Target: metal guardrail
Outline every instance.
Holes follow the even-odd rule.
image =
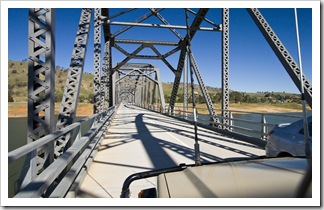
[[[9,164],[23,156],[43,147],[47,144],[56,140],[61,136],[67,133],[75,131],[78,132],[72,145],[57,159],[15,195],[14,198],[52,197],[62,197],[64,196],[93,150],[102,137],[105,129],[110,123],[113,118],[116,108],[117,107],[111,107],[106,111],[87,117],[64,128],[46,136],[34,142],[33,142],[9,152],[8,159]],[[91,127],[82,137],[81,135],[81,125],[91,120],[93,120]],[[70,176],[64,176],[62,180],[58,180],[58,177],[62,175],[63,171]],[[54,187],[54,190],[52,189],[48,192],[49,187]]]
[[[216,116],[220,119],[220,123],[213,122],[211,116],[204,119],[198,116],[198,122],[206,125],[210,125],[214,127],[226,130],[230,132],[246,135],[250,135],[254,137],[260,138],[262,140],[267,140],[270,130],[278,123],[268,123],[267,120],[270,116],[273,116],[290,119],[295,118],[297,120],[302,118],[302,116],[288,115],[284,114],[268,113],[253,112],[233,110],[225,110],[229,112],[229,118],[218,115]],[[155,105],[146,104],[146,105],[142,107],[153,111],[164,113],[171,116],[191,121],[193,121],[193,112],[188,111],[186,112],[180,109],[180,107],[175,107],[173,112],[169,110],[167,105],[163,110],[161,106],[155,104]],[[243,119],[234,116],[234,114],[238,115],[251,114],[259,115],[258,121]],[[229,125],[222,123],[226,118],[230,121]],[[218,110],[220,113],[224,110]],[[203,116],[209,116],[207,114]]]

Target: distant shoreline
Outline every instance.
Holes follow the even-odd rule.
[[[257,103],[241,104],[231,103],[230,106],[230,110],[241,111],[246,112],[269,113],[279,113],[298,112],[302,112],[301,104],[295,104],[290,106],[289,104],[283,104]],[[10,102],[8,106],[8,118],[20,118],[27,117],[27,111],[28,107],[26,102]],[[93,104],[87,103],[78,103],[77,116],[82,117],[89,116],[93,114]],[[208,114],[205,104],[197,104],[198,113],[203,114]],[[60,107],[60,103],[55,103],[55,115],[59,114]],[[217,114],[221,108],[221,104],[215,104],[214,107],[216,110]],[[182,109],[182,105],[176,104],[176,110]],[[188,105],[191,107],[191,104]]]
[[[8,118],[22,118],[27,117],[28,111],[28,109],[27,102],[10,102],[12,103],[8,103]],[[78,103],[77,114],[76,116],[78,117],[82,117],[89,116],[93,114],[93,104],[87,103]],[[55,115],[58,115],[59,113],[60,107],[60,103],[56,103],[55,106]]]

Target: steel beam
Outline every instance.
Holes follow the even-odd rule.
[[[160,95],[160,99],[162,108],[162,113],[164,113],[165,107],[165,102],[164,93],[161,80],[159,68],[158,70],[156,67],[155,72],[156,70],[156,75],[155,79],[158,83],[158,90]]]
[[[101,84],[100,86],[101,80],[100,64],[101,54],[101,22],[100,18],[101,14],[101,9],[99,8],[95,8],[94,11],[94,94],[93,113],[95,114],[99,112],[102,101],[101,98]]]
[[[178,46],[179,43],[177,42],[160,41],[141,40],[136,40],[120,39],[115,39],[114,43],[129,44],[138,44],[155,45],[172,46]]]
[[[117,79],[116,79],[115,83],[119,83],[122,79],[123,80],[128,77],[133,76],[139,76],[144,77],[155,83],[158,83],[158,81],[151,78],[147,73],[142,73],[144,72],[138,69],[133,69],[135,70],[132,70],[126,74],[124,76]],[[131,74],[135,72],[138,72],[140,75]],[[153,70],[156,71],[157,71],[157,69]]]
[[[229,125],[229,121],[230,115],[228,109],[229,111],[229,58],[229,9],[227,8],[223,8],[222,11],[222,24],[223,28],[222,35],[222,116],[224,117],[222,121],[224,125],[228,125]],[[224,126],[224,129],[228,127]]]
[[[205,17],[204,20],[215,27],[220,31],[222,30],[222,26],[218,24],[216,24],[210,20]],[[191,13],[195,15],[197,14],[197,13],[190,9],[186,8],[185,10],[186,10]]]
[[[159,19],[166,25],[164,26],[170,26],[170,25],[164,17],[158,12],[157,11],[156,9],[152,8],[150,8],[150,9],[155,16]],[[181,35],[173,28],[170,28],[171,31],[181,40],[183,39]]]
[[[129,57],[127,57],[121,62],[116,65],[112,70],[113,70],[112,73],[113,73],[117,70],[122,66],[128,62],[130,59],[131,61],[131,58],[136,56],[139,52],[145,48],[144,44],[143,46],[142,44],[141,46],[136,49],[136,50],[131,53]]]
[[[171,65],[156,48],[152,45],[150,48],[155,52],[159,59],[163,61],[164,62],[166,66],[168,66],[171,71],[174,72],[176,71]]]
[[[197,14],[190,27],[189,32],[184,39],[185,40],[180,41],[179,44],[181,50],[178,63],[177,70],[175,73],[175,77],[169,105],[169,111],[173,111],[179,86],[181,78],[182,71],[184,66],[184,63],[186,55],[186,49],[188,44],[189,36],[192,40],[200,25],[206,16],[209,9],[204,8],[198,10]]]
[[[298,65],[275,33],[272,29],[269,24],[262,15],[260,11],[256,8],[247,8],[247,10],[253,20],[261,32],[272,49],[280,61],[300,92],[302,90],[300,78],[300,70]],[[302,75],[304,87],[305,98],[309,106],[312,107],[312,87],[305,75]]]
[[[173,25],[155,24],[142,23],[126,22],[112,21],[114,22],[107,22],[107,24],[112,25],[125,26],[132,27],[136,26],[137,27],[146,27],[157,28],[174,29],[179,29],[186,30],[186,26]],[[211,31],[218,32],[220,31],[220,29],[215,27],[216,28],[201,27],[197,26],[195,30],[207,31]]]
[[[149,102],[148,102],[151,106],[153,103],[153,87],[151,86],[155,85],[153,82],[153,85],[151,80],[149,80],[149,92],[150,90],[149,95]]]
[[[84,8],[81,13],[80,19],[75,41],[69,70],[68,71],[67,79],[65,87],[59,115],[58,120],[56,125],[56,129],[59,130],[73,123],[74,119],[75,119],[82,78],[84,63],[86,52],[86,48],[88,40],[90,25],[91,18],[92,14],[92,9]],[[69,134],[58,140],[56,143],[55,153],[56,157],[60,156],[72,143],[70,140],[71,134]]]
[[[144,21],[154,15],[152,14],[154,13],[150,12],[148,13],[147,13],[134,21],[133,23],[140,23]],[[123,33],[133,27],[131,26],[126,26],[115,33],[114,32],[113,37],[117,37],[119,35]],[[159,12],[163,10],[164,9],[161,9],[157,10],[157,12]]]
[[[108,107],[112,107],[114,103],[114,92],[113,75],[114,71],[112,67],[112,46],[114,42],[114,37],[111,33],[110,25],[105,22],[103,22],[105,44],[104,63],[105,67],[103,70],[103,77],[104,77],[102,82],[104,83],[106,88],[102,89],[105,91],[105,100],[108,101]],[[108,19],[109,15],[109,9],[104,7],[101,11],[102,17],[104,19]]]
[[[185,119],[187,119],[188,113],[188,58],[186,55],[185,62],[184,70],[183,73],[184,71],[183,77],[184,75],[183,84],[183,92],[184,90],[183,97],[184,97],[183,102],[183,107],[184,115]]]
[[[110,42],[108,41],[105,43],[103,61],[102,65],[101,80],[100,84],[101,90],[101,111],[106,110],[108,107],[109,106],[105,104],[108,102],[108,97],[109,93],[108,88],[109,90],[108,83],[108,78],[109,80],[108,73],[111,65],[110,58]]]
[[[28,41],[28,116],[27,139],[27,143],[31,143],[39,139],[44,136],[54,132],[54,105],[55,73],[55,9],[41,8],[29,8],[28,33],[29,38]],[[26,159],[26,164],[29,165],[28,172],[23,171],[22,174],[26,176],[21,178],[24,185],[32,180],[50,164],[54,161],[54,143],[49,143],[44,149],[32,152]]]
[[[211,116],[214,122],[220,123],[216,113],[211,99],[207,89],[206,86],[205,86],[199,70],[198,66],[196,62],[193,54],[190,49],[189,53],[191,65],[195,73],[197,80],[204,97],[206,101],[206,103],[209,113]]]

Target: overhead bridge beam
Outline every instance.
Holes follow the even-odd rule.
[[[301,93],[302,88],[300,78],[300,74],[301,72],[298,65],[275,33],[257,8],[247,8],[248,12],[259,29],[276,55],[293,81]],[[305,75],[302,76],[304,87],[305,98],[309,106],[312,107],[312,87]]]
[[[186,26],[173,25],[155,24],[138,23],[126,22],[119,22],[115,21],[113,22],[107,22],[107,24],[111,25],[128,26],[146,27],[160,28],[177,29],[181,29],[185,30],[187,29]],[[214,31],[218,32],[221,31],[221,27],[207,28],[209,27],[198,27],[194,30],[210,31]]]

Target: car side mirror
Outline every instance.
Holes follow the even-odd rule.
[[[157,192],[156,188],[149,188],[147,189],[141,190],[138,194],[138,198],[157,198]]]

